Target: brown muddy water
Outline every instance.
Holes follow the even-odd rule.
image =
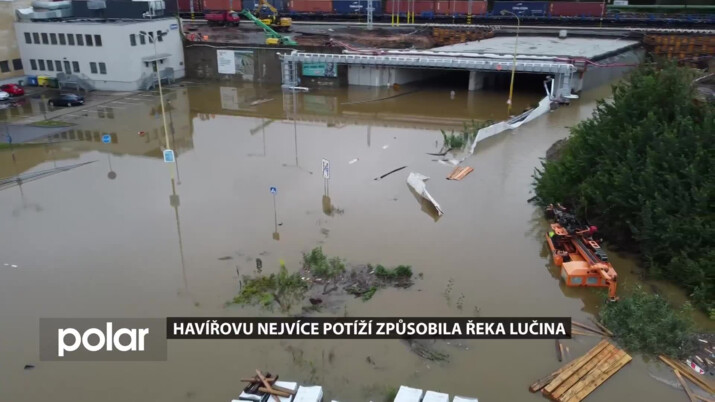
[[[502,119],[506,113],[504,93],[457,91],[453,100],[446,89],[400,90],[325,89],[285,98],[279,88],[225,87],[205,85],[168,88],[171,147],[177,151],[177,165],[163,163],[160,148],[164,143],[158,99],[151,94],[132,95],[82,112],[71,110],[62,118],[77,124],[49,144],[0,150],[0,178],[88,161],[95,163],[0,191],[0,401],[227,401],[237,396],[242,386],[238,379],[260,368],[300,382],[323,384],[326,397],[343,401],[382,401],[390,389],[405,385],[476,397],[481,401],[541,401],[543,397],[527,392],[528,384],[558,367],[552,341],[436,341],[435,348],[450,355],[449,362],[424,361],[398,340],[307,341],[170,341],[167,362],[38,362],[38,319],[45,317],[134,317],[267,315],[259,309],[224,306],[238,291],[238,274],[252,274],[260,257],[264,272],[276,271],[282,258],[290,271],[300,267],[301,253],[321,244],[327,254],[340,256],[354,263],[408,264],[424,276],[409,290],[383,289],[367,302],[356,299],[323,315],[365,316],[570,316],[583,321],[597,310],[601,299],[596,291],[564,288],[546,254],[542,235],[546,226],[538,209],[528,203],[532,171],[551,143],[567,135],[567,127],[591,115],[596,99],[608,95],[608,88],[587,93],[582,99],[515,130],[481,143],[467,164],[476,170],[460,182],[444,180],[451,168],[431,160],[442,144],[440,128],[457,128],[470,119]],[[668,371],[638,357],[588,398],[593,402],[618,400],[673,401],[683,399],[683,392],[655,380],[649,374],[668,378]],[[437,220],[425,212],[405,182],[410,170],[432,177],[426,184],[446,213]],[[623,289],[639,281],[631,260],[612,254]],[[321,158],[331,160],[330,201],[339,213],[325,214]],[[565,342],[574,357],[596,344],[597,338],[581,337]],[[518,94],[514,109],[518,111],[539,100],[541,93]],[[276,186],[279,241],[274,239],[275,225],[270,186]],[[405,164],[408,168],[376,182],[373,178]],[[98,141],[102,133],[115,134],[112,145]],[[659,283],[661,290],[683,297],[678,291]],[[37,365],[33,371],[22,370],[27,363]]]

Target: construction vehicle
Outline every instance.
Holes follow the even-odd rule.
[[[550,231],[546,236],[547,242],[553,256],[554,263],[561,268],[560,275],[567,286],[576,287],[584,286],[593,287],[607,287],[610,301],[617,301],[616,291],[617,281],[617,273],[608,260],[607,256],[593,236],[597,228],[586,223],[567,211],[567,209],[559,204],[546,207],[546,217],[554,222],[550,224]]]
[[[232,11],[207,11],[204,16],[209,26],[222,26],[226,25],[233,26],[238,26],[240,21],[239,13]]]
[[[288,17],[281,17],[278,10],[274,7],[266,0],[259,0],[253,13],[253,14],[265,24],[279,32],[288,32],[292,25],[292,19]]]
[[[282,35],[277,32],[267,24],[266,24],[260,19],[253,15],[252,11],[244,10],[239,14],[254,22],[258,26],[263,29],[266,36],[266,45],[282,45],[297,46],[297,43],[289,37]]]

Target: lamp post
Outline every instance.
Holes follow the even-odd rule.
[[[169,138],[166,119],[162,88],[161,81],[160,71],[158,67],[158,57],[155,38],[151,35],[144,31],[140,31],[140,35],[146,36],[149,41],[153,44],[155,53],[155,58],[154,60],[158,83],[160,97],[160,101],[166,144],[166,149],[171,149],[169,145]],[[168,31],[158,31],[156,35],[164,35],[168,33]]]
[[[509,96],[507,103],[508,107],[508,114],[510,115],[512,104],[513,91],[515,74],[516,68],[516,63],[518,43],[518,39],[520,24],[520,20],[518,16],[514,13],[507,10],[502,10],[500,15],[512,14],[517,20],[517,27],[515,41],[515,46],[514,51],[510,85]]]

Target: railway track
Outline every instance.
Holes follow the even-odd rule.
[[[653,33],[676,34],[684,34],[715,35],[715,29],[705,28],[675,28],[653,27],[609,27],[587,26],[559,25],[521,25],[519,28],[522,32],[526,30],[535,31],[550,31],[567,30],[571,32],[577,32],[581,31],[588,32],[597,31],[613,33]],[[456,29],[469,27],[476,28],[487,28],[502,31],[516,30],[516,25],[490,24],[469,24],[425,23],[406,24],[408,23],[400,23],[398,27],[405,28],[416,27],[423,28],[427,27],[454,28]],[[293,24],[297,26],[342,26],[363,27],[368,25],[364,22],[332,21],[299,21],[293,20]],[[207,21],[200,19],[182,19],[182,24],[205,24]],[[382,28],[394,26],[393,24],[385,22],[374,22],[373,26]]]

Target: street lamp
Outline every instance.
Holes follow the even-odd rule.
[[[166,119],[161,81],[160,71],[158,67],[158,57],[155,38],[151,35],[144,31],[140,31],[140,35],[147,37],[149,41],[153,44],[155,53],[155,58],[154,60],[156,73],[157,75],[161,106],[163,123],[165,135],[166,145],[166,149],[171,149],[169,145],[169,138],[167,126]],[[157,35],[164,35],[168,34],[168,30],[166,31],[157,31]]]
[[[517,51],[518,43],[518,37],[519,33],[520,21],[519,17],[514,13],[507,10],[502,10],[500,15],[505,15],[510,14],[514,16],[517,20],[517,27],[515,41],[515,48],[513,57],[513,61],[510,86],[509,97],[507,102],[508,108],[508,114],[510,115],[512,105],[512,101],[514,82],[516,66]]]

